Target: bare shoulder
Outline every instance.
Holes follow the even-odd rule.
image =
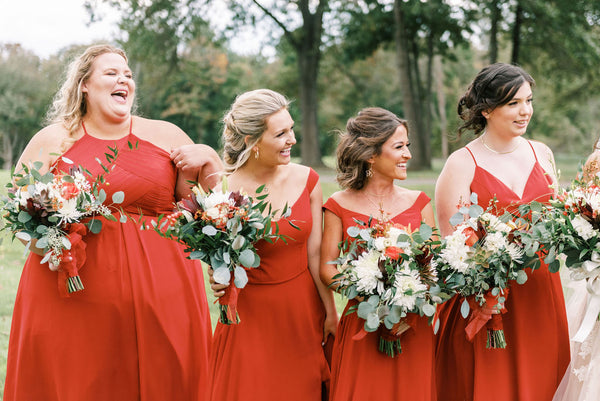
[[[36,133],[31,139],[25,149],[18,163],[18,165],[35,161],[42,161],[44,164],[49,165],[53,163],[58,154],[62,153],[62,144],[69,138],[69,133],[63,125],[58,123],[47,126]]]
[[[466,147],[464,147],[457,150],[450,154],[445,163],[444,169],[450,168],[455,169],[459,169],[459,171],[467,171],[474,170],[475,165],[473,156]]]
[[[303,186],[306,182],[310,173],[311,168],[300,164],[294,163],[289,163],[287,166],[287,179],[288,179],[294,182],[294,184],[302,185]]]
[[[421,195],[422,191],[417,190],[413,190],[402,187],[396,186],[396,190],[398,195],[401,199],[406,199],[407,203],[412,204],[416,201],[419,196]]]
[[[535,140],[529,140],[535,151],[538,156],[548,155],[553,157],[553,153],[551,149],[545,144],[542,142]]]
[[[146,118],[135,116],[133,122],[133,131],[136,136],[141,139],[146,140],[170,152],[173,148],[194,143],[185,132],[175,124],[161,120],[146,119]]]

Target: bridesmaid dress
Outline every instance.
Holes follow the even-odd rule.
[[[466,320],[460,314],[461,297],[455,297],[439,307],[440,323],[436,361],[438,398],[450,401],[474,400],[479,401],[551,401],[569,362],[569,342],[564,297],[559,274],[551,274],[543,263],[539,269],[528,271],[528,281],[523,285],[512,285],[506,303],[507,313],[502,315],[507,344],[506,349],[486,349],[486,330],[477,333],[472,343],[467,340],[465,334]],[[497,207],[499,211],[534,201],[547,202],[553,193],[548,186],[553,183],[539,163],[532,145],[529,143],[535,157],[535,162],[521,198],[494,176],[478,165],[473,153],[467,148],[475,163],[475,171],[470,191],[478,194],[479,204],[485,208],[493,198],[497,198]]]
[[[281,401],[321,401],[323,384],[329,379],[329,370],[322,345],[325,311],[308,266],[307,243],[312,227],[312,217],[310,207],[310,194],[318,181],[317,173],[310,169],[304,191],[292,206],[290,218],[300,229],[295,229],[283,220],[278,223],[280,233],[288,237],[286,242],[279,240],[272,244],[262,241],[256,245],[262,264],[257,269],[248,269],[249,283],[239,292],[238,307],[240,323],[236,325],[217,324],[210,363],[211,369],[210,400],[215,401]]]
[[[211,332],[210,318],[200,263],[187,259],[182,246],[174,241],[162,238],[152,230],[141,231],[139,225],[131,221],[124,223],[104,221],[100,234],[89,233],[84,237],[87,258],[79,273],[85,289],[65,297],[59,296],[57,273],[49,270],[47,263],[40,265],[41,257],[33,253],[29,255],[23,270],[15,303],[9,345],[4,401],[76,401],[85,400],[104,401],[127,400],[158,401],[170,400],[187,401],[202,400],[207,387]],[[159,214],[171,212],[174,206],[177,172],[166,151],[131,134],[116,141],[99,139],[85,133],[63,156],[89,170],[94,176],[103,172],[96,159],[105,160],[104,153],[116,145],[119,151],[113,170],[105,176],[107,183],[104,187],[110,200],[113,192],[125,191],[124,210],[136,219],[142,216],[148,223]],[[71,166],[60,159],[57,164],[58,171],[68,171]],[[138,145],[130,150],[127,142]]]
[[[361,339],[352,338],[364,328],[364,321],[355,313],[347,314],[348,309],[356,304],[356,300],[350,300],[347,304],[339,324],[333,350],[330,401],[367,401],[371,400],[384,401],[436,401],[434,362],[434,346],[435,340],[432,327],[428,323],[428,318],[424,316],[416,319],[416,326],[403,333],[401,337],[402,353],[392,358],[379,351],[379,336],[377,332],[369,333]],[[430,201],[426,194],[421,192],[412,206],[394,217],[391,221],[407,226],[418,227],[422,222],[421,211]],[[348,238],[347,228],[356,225],[354,218],[366,221],[368,216],[343,208],[331,197],[324,205],[324,209],[329,210],[342,220],[344,240]]]

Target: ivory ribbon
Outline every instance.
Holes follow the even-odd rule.
[[[600,311],[600,254],[594,251],[590,260],[583,263],[582,267],[584,271],[586,282],[586,288],[589,294],[585,313],[579,328],[572,340],[578,342],[583,342],[590,334],[598,318]]]

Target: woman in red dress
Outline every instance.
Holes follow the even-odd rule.
[[[293,127],[294,123],[288,111],[288,101],[281,95],[268,89],[260,89],[239,95],[224,119],[225,127],[223,135],[225,169],[229,173],[228,180],[230,190],[243,189],[253,197],[257,188],[264,184],[268,193],[267,200],[275,210],[281,211],[286,204],[291,207],[291,215],[278,217],[279,233],[288,237],[285,241],[279,240],[272,244],[261,242],[256,246],[262,262],[258,268],[247,270],[249,282],[239,293],[238,306],[240,322],[232,325],[218,324],[215,332],[211,363],[210,399],[228,401],[244,400],[279,401],[321,401],[323,383],[329,380],[329,370],[322,345],[327,337],[335,332],[337,317],[333,298],[319,279],[318,270],[321,235],[321,221],[322,193],[316,172],[310,168],[290,162],[291,148],[296,142]],[[216,296],[222,296],[224,286],[212,283]],[[292,227],[286,220],[292,221],[299,229]]]
[[[187,259],[182,246],[173,241],[162,238],[152,230],[143,231],[132,220],[125,223],[103,221],[102,232],[84,235],[86,260],[79,272],[85,288],[66,297],[60,296],[59,287],[65,285],[56,271],[51,271],[47,263],[41,263],[43,251],[33,245],[23,270],[14,309],[10,335],[4,401],[155,400],[200,401],[208,383],[208,365],[211,325],[200,263]],[[174,147],[193,145],[184,131],[169,123],[132,116],[131,109],[135,94],[135,83],[122,50],[107,45],[91,46],[72,64],[65,82],[54,103],[55,122],[34,135],[20,159],[18,166],[41,160],[44,170],[68,171],[71,166],[82,166],[95,176],[104,172],[96,160],[104,160],[109,146],[118,148],[118,155],[105,177],[107,183],[103,187],[109,197],[118,190],[126,193],[122,208],[135,219],[143,217],[149,225],[158,214],[172,211],[175,201],[190,191],[186,180],[197,180],[206,183],[205,176],[221,166],[215,151],[197,158],[214,161],[200,171],[191,169],[179,174],[171,159],[170,150]]]
[[[551,274],[546,265],[528,273],[529,278],[524,285],[512,285],[505,304],[507,311],[502,317],[507,344],[506,349],[486,349],[486,334],[484,329],[470,343],[465,337],[466,320],[460,314],[460,299],[456,296],[440,308],[440,326],[436,365],[437,370],[438,398],[443,400],[528,401],[551,400],[569,362],[569,342],[563,293],[559,274]],[[535,82],[530,75],[517,66],[498,63],[484,68],[476,77],[458,104],[458,113],[465,122],[458,131],[472,130],[478,137],[449,157],[437,182],[435,198],[439,225],[442,235],[448,235],[453,231],[448,219],[457,211],[457,206],[469,200],[472,192],[478,194],[478,204],[484,208],[495,198],[497,213],[502,214],[503,210],[534,201],[547,201],[553,194],[552,184],[556,182],[553,154],[545,144],[523,138],[533,112],[532,101],[532,88]]]
[[[348,238],[347,229],[356,225],[355,218],[366,222],[371,217],[389,219],[404,226],[419,227],[422,221],[433,226],[434,218],[430,199],[423,192],[405,189],[394,184],[394,180],[405,180],[407,175],[407,163],[410,157],[407,123],[388,111],[380,108],[367,108],[359,112],[358,116],[350,119],[337,150],[338,183],[344,189],[333,194],[324,205],[324,230],[321,257],[321,277],[324,282],[331,285],[334,277],[338,272],[334,265],[327,263],[339,257],[338,243]],[[361,339],[352,338],[363,329],[364,321],[354,313],[346,314],[349,308],[356,305],[356,300],[350,300],[341,319],[333,348],[331,390],[330,401],[368,400],[391,401],[436,401],[434,373],[434,334],[427,317],[417,317],[415,325],[401,335],[402,353],[392,358],[378,350],[379,332],[368,333]]]

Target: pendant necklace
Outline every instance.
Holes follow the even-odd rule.
[[[485,133],[480,137],[481,139],[481,141],[485,148],[494,153],[499,155],[512,153],[513,152],[518,149],[521,143],[520,140],[513,149],[506,151],[498,151],[489,146],[485,141],[484,136],[485,138]]]

